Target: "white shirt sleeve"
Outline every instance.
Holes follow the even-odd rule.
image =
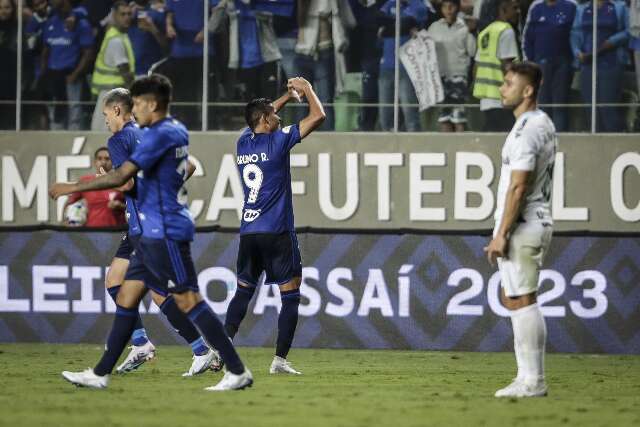
[[[498,59],[518,58],[519,56],[518,48],[516,38],[515,31],[511,28],[506,28],[500,35],[497,52]]]
[[[112,67],[117,67],[124,64],[128,64],[129,61],[124,43],[121,38],[117,37],[113,37],[109,42],[106,48],[105,53],[105,65]]]

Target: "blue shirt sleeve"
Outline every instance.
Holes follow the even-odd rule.
[[[275,134],[275,140],[276,144],[280,147],[286,152],[290,151],[295,145],[301,142],[301,138],[299,129],[299,125],[293,125],[287,126],[279,130]]]
[[[119,138],[113,138],[113,137],[108,140],[108,148],[114,169],[120,167],[128,157],[128,151],[125,142]]]
[[[133,153],[128,160],[136,165],[145,172],[152,168],[171,146],[171,144],[164,143],[162,139],[158,138],[156,133],[153,138],[149,135],[146,135],[140,144],[138,145]]]
[[[82,19],[76,24],[78,25],[79,39],[80,46],[86,48],[92,47],[94,43],[94,37],[92,29],[90,25],[86,19]]]

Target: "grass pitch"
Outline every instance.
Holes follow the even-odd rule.
[[[513,376],[515,361],[510,353],[467,353],[396,351],[292,350],[290,357],[295,367],[304,372],[302,376],[271,376],[267,373],[273,349],[241,348],[240,353],[254,373],[254,387],[245,391],[222,393],[203,392],[202,388],[215,384],[222,374],[209,373],[193,378],[180,377],[190,364],[190,354],[186,347],[159,346],[157,359],[141,367],[139,371],[125,375],[113,375],[108,390],[77,389],[60,377],[61,370],[80,370],[95,364],[103,350],[97,345],[0,344],[0,425],[15,426],[193,426],[204,425],[230,427],[258,426],[297,427],[328,426],[516,426],[551,425],[584,426],[640,426],[640,356],[548,355],[547,360],[547,376],[550,393],[548,398],[499,400],[492,397],[495,390],[507,384]]]

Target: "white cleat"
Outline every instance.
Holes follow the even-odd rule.
[[[119,374],[130,372],[136,369],[146,362],[154,358],[155,356],[155,346],[149,341],[140,347],[133,345],[129,347],[131,350],[123,363],[117,367],[116,372]]]
[[[209,391],[220,391],[241,390],[252,386],[253,382],[253,378],[251,372],[246,367],[243,373],[238,375],[234,374],[229,371],[225,372],[224,376],[220,382],[214,386],[205,388],[204,390]]]
[[[289,362],[285,359],[278,356],[275,356],[270,367],[269,374],[277,374],[284,373],[288,374],[301,375],[302,373],[294,369]]]
[[[525,384],[522,380],[515,379],[511,384],[504,388],[499,390],[495,393],[495,397],[499,398],[504,397],[522,398],[527,397],[542,397],[547,396],[548,391],[545,382],[541,381],[535,384]]]
[[[183,377],[189,377],[193,376],[198,375],[210,369],[215,372],[221,371],[222,367],[222,360],[216,350],[210,349],[207,353],[199,356],[197,355],[193,355],[193,361],[189,371],[182,374]]]
[[[93,369],[87,368],[86,370],[79,372],[62,371],[62,375],[64,379],[77,386],[102,389],[107,387],[109,380],[109,375],[99,376],[94,373]]]

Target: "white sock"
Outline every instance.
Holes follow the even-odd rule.
[[[518,377],[528,385],[534,385],[544,380],[544,357],[546,337],[546,324],[538,305],[537,303],[517,310],[511,311],[511,317],[514,334],[514,339],[516,355],[516,359],[518,363]]]

